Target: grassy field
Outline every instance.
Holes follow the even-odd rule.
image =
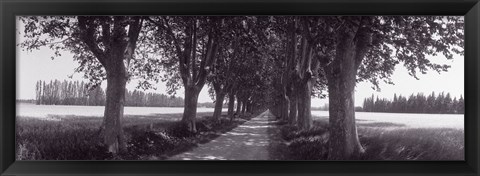
[[[245,119],[237,119],[231,122],[223,116],[220,121],[215,121],[210,118],[212,112],[197,113],[197,127],[200,133],[194,134],[188,133],[178,122],[182,114],[157,114],[148,116],[142,115],[125,115],[124,120],[124,129],[127,142],[127,152],[114,156],[104,147],[99,128],[103,119],[98,117],[58,115],[43,119],[39,118],[17,117],[17,160],[162,160],[174,155],[190,150],[201,143],[205,143],[232,129],[246,121]],[[384,122],[364,123],[357,123],[360,141],[366,151],[363,155],[350,159],[355,160],[464,160],[464,129],[452,128],[414,128],[391,122]],[[328,153],[328,118],[321,118],[315,117],[314,128],[307,131],[301,131],[284,123],[278,123],[278,128],[269,129],[280,142],[272,144],[270,154],[271,158],[277,160],[326,160]]]
[[[464,132],[462,129],[448,128],[406,128],[401,125],[390,123],[372,123],[368,124],[358,124],[358,128],[359,138],[362,145],[366,150],[364,154],[349,159],[354,160],[464,160]],[[328,155],[328,121],[324,119],[315,118],[313,129],[306,131],[302,131],[280,122],[278,132],[284,142],[280,146],[276,146],[277,153],[281,153],[277,159],[284,160],[326,160]]]
[[[102,122],[102,118],[83,116],[51,116],[48,120],[35,118],[21,117],[17,117],[17,132],[16,136],[17,152],[17,160],[161,160],[173,155],[187,151],[194,147],[200,143],[205,143],[226,132],[246,121],[251,116],[247,116],[231,121],[223,115],[220,121],[211,119],[212,112],[205,112],[203,113],[197,113],[197,134],[188,133],[178,121],[183,114],[159,114],[152,116],[140,116],[128,115],[124,117],[124,128],[127,144],[127,152],[114,156],[108,152],[102,143],[103,141],[100,134],[99,128]]]

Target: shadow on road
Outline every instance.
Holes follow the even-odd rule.
[[[269,160],[269,152],[270,140],[275,133],[271,133],[270,129],[272,126],[273,121],[268,119],[274,117],[266,110],[265,112],[237,127],[231,131],[224,134],[208,143],[199,145],[199,146],[191,151],[177,155],[173,156],[168,160]]]

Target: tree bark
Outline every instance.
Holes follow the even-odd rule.
[[[289,109],[289,105],[290,103],[288,98],[286,94],[286,85],[284,82],[282,85],[282,93],[281,97],[282,101],[280,113],[281,115],[281,120],[284,121],[288,121]]]
[[[253,103],[251,102],[249,102],[247,103],[246,112],[251,113],[252,113],[252,109]]]
[[[290,110],[288,119],[289,119],[288,121],[290,125],[293,125],[297,123],[297,105],[298,99],[295,90],[292,90],[291,94],[290,92],[289,101],[290,101],[289,108]]]
[[[201,89],[200,87],[200,91],[196,86],[185,86],[185,93],[184,106],[185,106],[183,115],[182,120],[182,122],[186,124],[189,131],[195,133],[197,132],[196,127],[196,120],[195,122],[197,109],[198,100],[198,96]]]
[[[222,93],[220,92],[216,94],[215,108],[214,110],[213,119],[215,119],[219,120],[220,116],[222,112],[224,97],[225,97],[225,93]]]
[[[296,84],[295,90],[297,91],[298,99],[297,105],[298,117],[297,121],[299,128],[303,130],[307,130],[312,127],[313,121],[311,118],[311,102],[312,80],[312,73],[311,69],[313,53],[313,49],[308,40],[306,36],[302,36],[301,50],[301,58],[299,62],[297,62],[297,74],[298,80]]]
[[[356,75],[358,64],[355,59],[354,35],[349,32],[343,32],[338,35],[339,42],[336,47],[336,54],[335,59],[330,65],[327,70],[327,74],[329,95],[329,135],[329,151],[328,160],[341,160],[350,159],[353,155],[365,152],[359,141],[355,120],[354,101],[354,90],[356,82]]]
[[[297,62],[297,36],[295,31],[297,27],[296,20],[297,17],[292,17],[292,18],[288,25],[287,54],[287,75],[290,80],[289,81],[286,87],[286,94],[289,101],[289,108],[288,121],[290,125],[294,125],[297,123],[298,101],[297,93],[295,87],[295,83],[298,81],[296,76],[295,69]]]
[[[236,113],[238,116],[241,112],[242,102],[238,96],[237,97],[237,102]]]
[[[297,88],[299,93],[298,97],[298,101],[297,103],[298,107],[297,112],[298,110],[298,117],[297,122],[300,129],[307,130],[311,128],[313,124],[313,121],[311,117],[311,99],[312,83],[312,79],[310,78],[306,80],[305,79],[305,83],[299,84]]]
[[[228,111],[228,116],[232,121],[234,118],[234,107],[235,99],[235,95],[232,90],[231,92],[230,90],[229,94],[229,98]]]
[[[245,114],[247,107],[247,102],[248,101],[244,100],[242,102],[242,108],[241,113],[244,114]]]
[[[104,114],[104,140],[109,152],[116,153],[120,151],[124,151],[126,149],[126,145],[125,140],[123,134],[122,123],[124,108],[125,97],[126,75],[126,71],[123,62],[116,62],[111,62],[106,70],[107,70],[107,79],[106,102]],[[120,59],[123,61],[123,57],[114,59]]]

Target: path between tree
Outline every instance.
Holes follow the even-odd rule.
[[[274,122],[274,116],[267,110],[261,114],[242,124],[232,130],[205,144],[201,144],[196,148],[192,150],[178,155],[173,156],[168,160],[269,160],[269,147],[270,141],[273,137],[270,129],[275,127]]]

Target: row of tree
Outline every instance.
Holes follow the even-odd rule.
[[[106,100],[106,95],[104,90],[99,86],[92,88],[88,88],[86,84],[82,81],[71,81],[63,80],[65,81],[53,80],[48,83],[45,81],[39,80],[36,84],[36,104],[49,105],[73,105],[96,106],[105,106]],[[170,96],[156,93],[146,93],[138,90],[130,91],[125,91],[125,106],[157,107],[183,107],[184,102],[183,98]]]
[[[311,115],[311,97],[315,96],[324,97],[323,91],[328,91],[329,105],[329,123],[328,160],[347,159],[354,155],[365,152],[359,141],[355,119],[354,91],[357,82],[368,81],[373,84],[374,89],[378,89],[380,80],[393,85],[390,78],[396,65],[402,63],[407,68],[410,75],[416,78],[418,73],[425,74],[428,68],[439,72],[448,70],[448,65],[436,64],[429,61],[427,55],[443,54],[447,59],[452,59],[454,54],[463,54],[463,20],[455,17],[371,16],[351,17],[326,16],[322,17],[288,17],[272,18],[271,24],[279,27],[273,31],[282,45],[272,45],[278,47],[273,54],[277,56],[275,73],[273,79],[275,80],[273,97],[277,100],[271,104],[271,111],[279,118],[303,129],[308,129],[313,125]]]
[[[209,92],[215,103],[213,118],[219,119],[225,99],[228,99],[228,116],[233,120],[236,105],[236,113],[252,112],[262,108],[265,104],[270,82],[271,68],[268,61],[271,57],[268,53],[267,41],[263,29],[267,28],[256,20],[265,22],[269,18],[261,19],[254,17],[213,17],[197,16],[187,17],[169,16],[167,17],[144,17],[147,22],[145,28],[151,31],[154,45],[141,45],[143,54],[145,58],[139,67],[156,68],[164,68],[148,72],[143,71],[137,74],[148,81],[155,80],[159,77],[163,78],[169,88],[174,92],[183,85],[185,93],[185,106],[182,120],[191,132],[196,132],[195,121],[199,94],[206,83],[209,87]],[[159,63],[157,55],[163,58]],[[153,48],[151,54],[147,48]]]
[[[62,81],[56,80],[52,80],[48,82],[40,80],[36,84],[36,91],[35,89],[36,97],[36,104],[51,105],[90,105],[94,106],[99,105],[104,105],[105,99],[105,94],[103,90],[98,87],[93,89],[92,91],[88,91],[88,89],[83,81],[68,81],[66,80]]]
[[[358,81],[371,81],[376,87],[381,80],[391,83],[390,77],[396,65],[401,62],[408,68],[409,74],[414,76],[427,70],[446,71],[449,66],[430,62],[425,56],[440,53],[451,59],[454,53],[463,54],[463,20],[458,17],[422,16],[213,16],[55,16],[49,17],[29,16],[20,18],[25,27],[24,34],[26,40],[20,44],[24,49],[31,50],[46,46],[56,51],[55,56],[66,50],[72,52],[76,61],[80,64],[76,71],[85,73],[91,84],[99,84],[102,80],[107,80],[105,118],[103,122],[105,143],[112,153],[126,149],[121,120],[125,98],[126,84],[133,76],[142,80],[139,86],[145,88],[151,88],[151,81],[166,81],[169,93],[173,93],[178,89],[183,87],[185,93],[184,110],[182,121],[192,133],[196,131],[195,122],[198,97],[205,84],[209,85],[211,93],[216,102],[214,117],[219,116],[224,99],[228,99],[228,114],[232,118],[236,101],[238,112],[253,112],[267,107],[281,119],[298,126],[302,129],[308,129],[313,125],[311,117],[311,96],[324,96],[323,91],[328,90],[330,119],[329,138],[329,159],[347,159],[353,155],[364,151],[359,142],[355,123],[354,100],[354,88]]]
[[[150,81],[163,81],[167,83],[168,93],[174,93],[178,88],[183,87],[185,92],[184,109],[182,120],[190,132],[196,132],[195,122],[198,96],[207,80],[215,92],[215,100],[216,104],[214,117],[218,118],[220,114],[224,96],[228,93],[229,105],[228,115],[233,118],[235,99],[237,103],[237,112],[252,112],[264,106],[267,95],[269,73],[270,69],[268,65],[269,53],[265,40],[265,34],[259,26],[266,24],[268,17],[261,19],[262,23],[257,23],[257,17],[173,16],[81,16],[75,17],[53,16],[28,16],[20,18],[25,26],[24,35],[27,40],[23,41],[20,46],[29,51],[45,46],[55,50],[55,56],[60,56],[63,51],[71,51],[80,65],[75,71],[84,73],[85,77],[89,79],[89,84],[97,85],[105,79],[107,83],[104,128],[105,143],[111,152],[115,153],[126,148],[121,123],[125,99],[126,83],[133,77],[143,79],[138,86],[147,89],[152,87]]]
[[[444,94],[444,92],[437,95],[433,92],[427,96],[421,93],[415,95],[411,94],[408,98],[401,95],[397,96],[395,93],[393,100],[384,99],[379,99],[378,96],[375,98],[372,93],[372,97],[366,98],[364,100],[362,111],[369,112],[383,112],[406,113],[426,113],[449,114],[464,114],[464,100],[462,95],[458,100],[455,96],[452,100],[450,93]]]
[[[133,91],[128,91],[127,89],[125,97],[125,106],[147,107],[183,107],[184,105],[184,99],[179,97],[174,97],[163,94],[155,93],[146,93],[142,91],[135,90]]]

